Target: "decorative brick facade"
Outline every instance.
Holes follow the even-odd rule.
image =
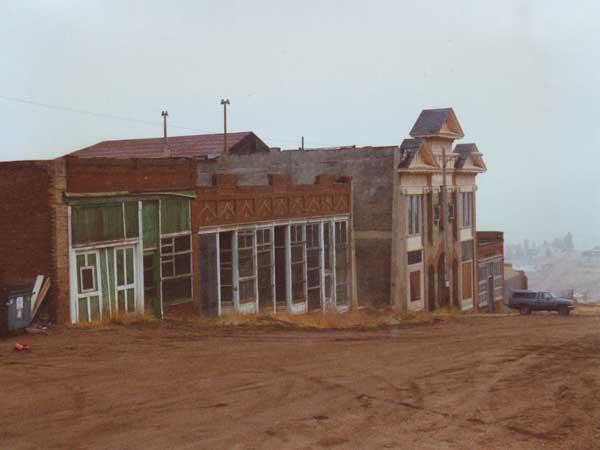
[[[238,186],[235,175],[230,174],[214,176],[214,187],[197,187],[196,198],[192,209],[194,229],[209,226],[245,223],[340,214],[349,214],[351,210],[351,180],[345,176],[337,182],[335,177],[322,175],[316,178],[316,183],[312,185],[291,185],[288,175],[279,174],[269,175],[270,184],[266,186]]]

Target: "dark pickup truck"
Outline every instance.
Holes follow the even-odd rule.
[[[548,292],[524,290],[516,290],[511,292],[509,299],[508,307],[519,310],[521,314],[529,314],[533,311],[558,311],[560,315],[569,315],[570,311],[575,308],[574,302],[568,299],[557,297]]]

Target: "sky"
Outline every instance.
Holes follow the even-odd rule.
[[[478,177],[477,228],[504,231],[508,243],[527,238],[539,242],[572,232],[579,249],[600,245],[600,62],[598,58],[600,2],[592,0],[417,1],[287,1],[281,0],[155,1],[1,0],[3,13],[0,17],[0,160],[53,158],[103,140],[162,136],[161,110],[169,110],[169,135],[222,132],[221,98],[230,98],[228,121],[230,131],[252,130],[271,146],[297,148],[304,134],[307,147],[350,145],[396,145],[406,137],[422,108],[453,107],[466,135],[462,142],[476,142],[489,170]]]

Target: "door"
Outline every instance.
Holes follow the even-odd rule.
[[[237,232],[237,251],[238,273],[238,298],[240,311],[255,311],[257,299],[257,274],[255,238],[255,234],[253,230],[245,230]]]
[[[136,267],[134,246],[128,247],[115,248],[116,297],[117,298],[116,307],[117,315],[135,312],[136,296]]]
[[[435,299],[436,294],[435,291],[435,270],[433,266],[429,266],[428,273],[427,281],[428,289],[428,310],[433,312],[436,308]]]
[[[306,238],[307,244],[306,253],[308,306],[309,311],[321,309],[321,254],[320,223],[312,223],[306,225]]]
[[[100,259],[97,251],[83,253],[76,255],[77,273],[77,322],[84,322],[102,320],[101,284],[99,272],[98,268]]]
[[[323,222],[324,258],[324,298],[325,308],[326,308],[333,304],[332,298],[333,286],[333,257],[334,245],[332,245],[332,230],[333,224],[330,222]]]
[[[488,305],[489,311],[494,312],[495,310],[495,293],[494,278],[495,277],[491,276],[488,279]]]
[[[156,318],[162,318],[162,312],[160,290],[160,277],[159,256],[157,251],[144,252],[143,259],[144,281],[144,311],[151,311]]]

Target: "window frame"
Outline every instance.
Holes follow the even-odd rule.
[[[470,191],[466,192],[462,192],[461,198],[462,202],[462,222],[461,224],[462,228],[471,228],[473,224],[473,192]]]
[[[96,267],[92,265],[87,265],[85,266],[81,266],[79,270],[80,294],[84,294],[93,293],[97,292],[96,271]],[[84,289],[83,284],[83,271],[91,269],[92,273],[93,288],[89,289]]]
[[[407,215],[408,213],[408,220],[407,233],[409,237],[416,236],[420,236],[422,233],[422,194],[411,194],[407,196],[408,202]]]

